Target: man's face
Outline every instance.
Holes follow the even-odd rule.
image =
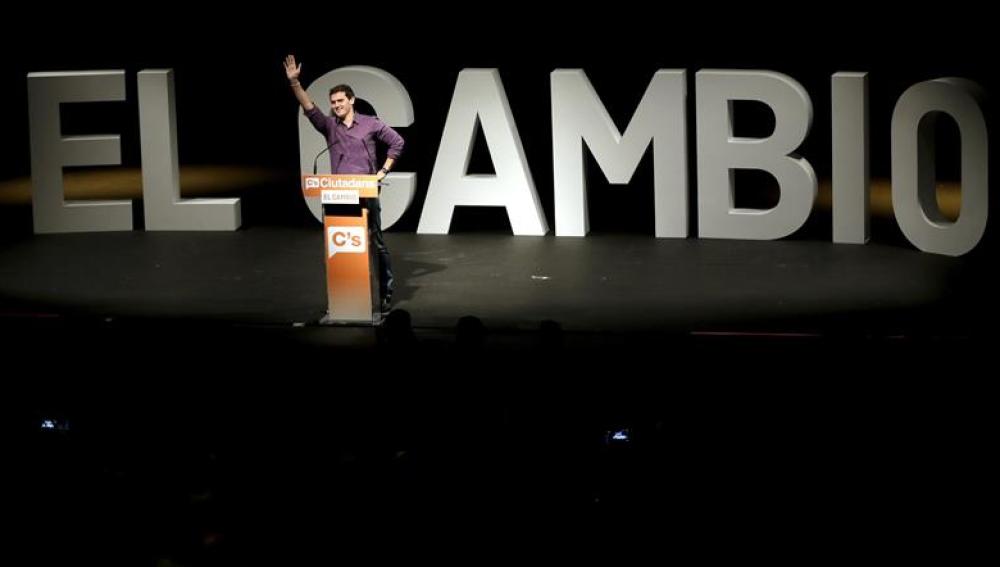
[[[355,98],[348,98],[344,92],[334,92],[330,98],[332,113],[339,119],[343,119],[352,111]]]

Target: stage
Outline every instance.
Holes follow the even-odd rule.
[[[966,259],[933,255],[896,245],[846,245],[804,240],[775,242],[654,238],[636,234],[596,235],[583,238],[518,237],[502,234],[423,235],[387,232],[397,284],[394,309],[409,312],[415,330],[453,329],[460,317],[478,317],[486,328],[508,333],[537,331],[542,321],[554,322],[570,333],[740,333],[900,335],[915,333],[964,338],[983,330],[992,300],[983,293],[982,271]],[[71,318],[98,321],[157,320],[239,326],[311,326],[325,311],[323,248],[319,227],[254,226],[231,233],[148,232],[23,236],[0,247],[0,302],[3,318]]]

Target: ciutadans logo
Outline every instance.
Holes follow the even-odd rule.
[[[322,176],[305,176],[305,189],[372,189],[378,186],[377,181],[365,179],[341,179]]]
[[[332,257],[337,253],[366,253],[366,242],[365,227],[353,226],[339,227],[333,226],[328,228],[327,235],[327,241],[328,257]]]

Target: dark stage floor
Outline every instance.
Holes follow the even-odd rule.
[[[448,329],[462,316],[476,316],[490,329],[532,332],[546,319],[571,332],[622,333],[634,332],[769,331],[785,333],[839,332],[901,334],[917,331],[946,336],[968,336],[988,327],[993,305],[982,271],[970,260],[925,254],[911,248],[875,244],[852,246],[813,241],[772,242],[656,239],[639,235],[600,235],[583,238],[527,237],[491,234],[426,235],[388,233],[397,279],[396,308],[408,311],[417,329]],[[210,321],[217,324],[290,326],[295,323],[314,323],[325,308],[322,245],[318,229],[254,227],[231,233],[116,233],[36,236],[7,242],[0,249],[0,301],[5,317],[159,318]]]

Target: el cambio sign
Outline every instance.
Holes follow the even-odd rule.
[[[669,69],[654,73],[624,132],[618,130],[583,69],[555,69],[550,76],[554,229],[556,237],[583,237],[590,231],[584,155],[589,150],[610,184],[628,184],[647,148],[652,146],[655,237],[688,238],[688,198],[696,198],[698,237],[767,240],[791,235],[804,225],[816,201],[818,181],[810,162],[794,153],[808,134],[814,117],[810,96],[796,80],[782,73],[760,70],[699,70],[690,86],[686,69]],[[943,78],[914,84],[899,96],[891,120],[892,202],[896,219],[908,240],[921,251],[956,256],[973,250],[984,234],[988,212],[988,140],[980,87],[965,79]],[[456,206],[504,207],[515,235],[544,235],[550,231],[498,69],[466,69],[459,72],[416,232],[423,234],[447,234]],[[131,201],[64,201],[62,167],[121,164],[120,136],[62,136],[59,109],[62,103],[125,100],[125,71],[43,72],[28,74],[34,227],[35,233],[132,230]],[[144,209],[147,230],[235,230],[241,223],[239,199],[181,199],[172,70],[145,70],[137,73]],[[869,138],[867,73],[839,72],[831,76],[833,242],[863,244],[869,239]],[[325,101],[328,88],[346,82],[393,128],[414,124],[414,109],[405,85],[383,69],[346,66],[324,74],[306,89],[314,100]],[[943,114],[955,121],[960,137],[961,207],[957,221],[946,220],[937,206],[935,182],[935,119]],[[740,169],[764,171],[774,177],[781,192],[777,204],[769,209],[735,208],[733,173]],[[774,131],[763,139],[733,136],[733,101],[763,102],[774,113]],[[383,227],[392,226],[412,204],[417,182],[417,172],[391,172],[392,189],[382,194]],[[306,174],[325,142],[299,112],[301,170]],[[467,174],[478,121],[484,134],[496,174]],[[688,148],[686,105],[690,90],[694,93],[695,148]],[[688,152],[694,150],[697,185],[691,193]],[[306,198],[317,219],[321,218],[319,198]]]

